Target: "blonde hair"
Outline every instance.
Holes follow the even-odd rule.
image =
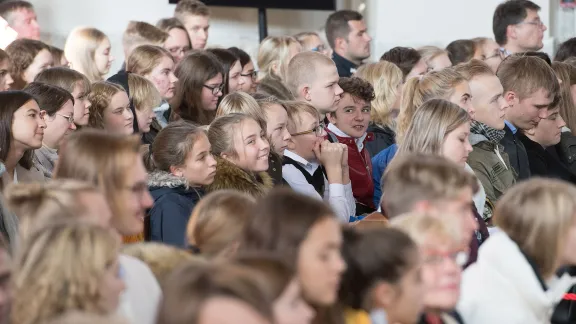
[[[554,98],[558,95],[560,88],[558,79],[551,67],[541,58],[530,56],[513,55],[506,58],[500,65],[497,72],[497,75],[501,82],[505,92],[512,91],[516,93],[520,101],[530,96],[540,89],[545,90],[550,98]]]
[[[288,123],[287,127],[290,133],[295,133],[297,130],[297,126],[302,123],[302,115],[307,113],[315,117],[320,121],[320,115],[318,111],[315,107],[308,103],[303,101],[285,101],[284,106],[287,112],[288,118]]]
[[[136,74],[144,76],[152,72],[153,69],[160,64],[162,58],[166,57],[173,61],[174,60],[170,53],[165,49],[159,46],[153,45],[142,45],[137,47],[131,52],[126,61],[126,71]]]
[[[447,221],[444,217],[440,218],[435,215],[424,213],[413,212],[401,215],[391,220],[390,227],[401,230],[410,236],[413,241],[421,248],[428,244],[440,244],[459,245],[462,236],[458,217],[454,216],[454,221]]]
[[[266,129],[266,125],[261,124],[261,121],[257,120],[251,116],[237,113],[232,113],[218,117],[211,123],[208,129],[208,138],[211,145],[213,154],[217,156],[220,156],[225,153],[234,158],[238,156],[234,146],[234,140],[235,136],[240,136],[239,133],[238,127],[247,120],[254,120],[261,128],[265,133]]]
[[[39,73],[36,77],[34,81],[48,84],[60,87],[69,92],[73,93],[77,85],[82,85],[83,89],[84,89],[83,94],[88,95],[91,91],[91,83],[86,76],[79,72],[65,67],[54,67],[45,70]],[[80,93],[80,98],[82,95]]]
[[[563,81],[560,85],[560,101],[559,99],[560,114],[565,121],[572,134],[576,136],[576,106],[574,103],[574,99],[570,87],[576,84],[576,67],[564,62],[553,62],[552,67],[558,78]]]
[[[64,48],[65,56],[70,63],[72,68],[83,74],[92,82],[100,81],[103,80],[103,76],[98,69],[95,62],[95,55],[96,49],[100,46],[103,41],[109,38],[101,31],[95,28],[87,27],[77,27],[71,31],[68,37]]]
[[[256,120],[262,125],[266,125],[266,118],[265,114],[263,110],[258,103],[253,97],[248,94],[244,92],[239,91],[230,94],[224,97],[220,103],[216,112],[216,117],[221,116],[233,113],[239,113],[248,115],[252,117]]]
[[[235,248],[234,244],[237,244],[245,227],[252,218],[256,202],[254,198],[247,194],[232,190],[220,190],[212,193],[203,198],[195,207],[188,223],[186,231],[188,243],[197,247],[202,255],[211,258],[218,256],[228,256],[233,253]]]
[[[440,71],[433,71],[422,77],[422,79],[418,78],[412,78],[407,81],[403,90],[400,112],[398,119],[397,138],[397,144],[402,143],[403,137],[409,126],[413,118],[415,111],[427,100],[435,98],[447,99],[452,95],[455,86],[467,81],[463,76],[458,73],[452,68],[447,68]]]
[[[475,59],[473,59],[468,62],[456,65],[453,69],[460,74],[469,81],[478,76],[482,75],[486,75],[495,76],[495,74],[489,66],[485,62]]]
[[[126,319],[120,316],[114,315],[103,315],[95,314],[87,312],[82,312],[72,311],[54,319],[54,320],[47,322],[41,324],[131,324]]]
[[[7,207],[19,217],[19,230],[21,239],[26,239],[34,230],[50,224],[57,220],[78,219],[93,217],[99,215],[89,215],[89,210],[85,204],[80,198],[82,194],[100,194],[97,188],[87,183],[74,180],[55,180],[45,183],[29,183],[13,184],[8,187],[5,193]]]
[[[558,180],[534,178],[518,184],[507,191],[499,200],[494,211],[493,222],[517,244],[521,251],[530,257],[539,273],[544,279],[548,279],[559,268],[558,260],[562,255],[569,233],[576,220],[576,187],[568,183]]]
[[[144,111],[142,110],[150,111],[154,108],[160,106],[162,98],[159,92],[153,83],[147,79],[143,77],[136,74],[128,73],[128,86],[130,90],[129,94],[135,109],[139,111]]]
[[[325,55],[317,52],[308,51],[299,53],[293,57],[290,61],[284,82],[293,95],[298,98],[300,96],[299,89],[301,85],[312,83],[316,78],[318,72],[317,70],[322,66],[330,65],[336,67],[334,61]]]
[[[417,50],[426,64],[429,64],[430,61],[439,56],[444,54],[448,55],[448,51],[435,46],[425,46],[418,49]]]
[[[375,98],[371,103],[371,121],[377,124],[392,127],[394,126],[393,115],[393,109],[398,109],[401,107],[392,107],[398,97],[402,94],[397,92],[398,86],[403,83],[403,75],[401,70],[393,63],[386,61],[380,61],[375,63],[371,63],[361,66],[358,70],[355,75],[369,82],[374,88],[375,94]]]
[[[126,56],[129,56],[133,49],[138,46],[147,44],[152,45],[163,45],[168,38],[169,34],[157,27],[148,23],[140,21],[130,21],[127,26],[123,34],[122,43]]]
[[[302,32],[297,34],[293,36],[301,45],[303,48],[307,48],[308,51],[312,49],[307,47],[311,46],[310,45],[309,43],[312,37],[317,37],[321,39],[319,34],[315,32],[311,32],[307,31],[309,32]]]
[[[88,100],[91,104],[89,111],[89,115],[88,126],[93,128],[104,129],[104,112],[110,105],[113,96],[120,92],[126,92],[120,85],[107,81],[100,81],[93,84],[91,91],[88,96]]]
[[[16,260],[14,285],[15,295],[11,313],[12,323],[25,324],[34,324],[49,320],[71,310],[86,311],[103,314],[108,313],[101,305],[100,287],[103,279],[110,267],[117,261],[120,244],[119,238],[111,231],[98,226],[79,222],[61,222],[47,226],[32,234],[27,243],[23,246],[20,256]]]
[[[286,75],[289,63],[290,47],[295,44],[299,46],[301,45],[295,38],[288,36],[269,36],[263,40],[260,45],[257,57],[257,63],[261,74],[261,78],[268,76],[274,77],[284,81],[286,80]],[[277,72],[272,71],[276,65]]]
[[[205,16],[210,16],[210,11],[209,7],[202,2],[198,0],[180,0],[176,6],[174,14],[175,17],[181,20],[188,15]]]

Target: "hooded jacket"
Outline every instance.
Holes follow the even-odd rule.
[[[274,186],[274,182],[267,172],[250,173],[240,168],[234,164],[220,157],[215,157],[217,163],[214,181],[206,187],[206,192],[211,192],[226,189],[237,190],[248,194],[255,197],[260,197],[264,195]]]
[[[171,173],[158,170],[150,173],[148,183],[150,191],[155,203],[148,213],[150,224],[150,240],[160,242],[178,247],[184,248],[187,246],[185,237],[187,224],[194,207],[201,197],[201,191],[188,186],[186,179],[172,175]]]

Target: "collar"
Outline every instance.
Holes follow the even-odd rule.
[[[352,73],[355,73],[358,66],[358,65],[339,55],[335,52],[333,52],[333,54],[332,58],[336,65],[342,66],[344,68]]]
[[[517,128],[510,122],[506,120],[504,121],[507,127],[511,130],[514,135],[517,133]]]
[[[314,169],[314,170],[319,167],[319,165],[316,161],[310,162],[305,159],[301,157],[297,154],[289,150],[285,150],[284,152],[284,156],[288,157],[293,160],[303,165],[305,168],[310,169]]]
[[[328,130],[338,137],[340,137],[346,139],[350,139],[345,141],[347,141],[353,142],[357,146],[359,151],[361,151],[364,147],[364,143],[366,139],[371,140],[373,136],[369,134],[372,134],[367,132],[366,132],[359,138],[353,138],[348,135],[342,131],[336,126],[333,124],[329,123],[327,127]],[[342,143],[345,144],[347,143]]]
[[[155,112],[160,112],[162,113],[170,109],[170,106],[168,102],[167,101],[163,101],[160,106],[157,107],[152,110]]]
[[[507,57],[513,54],[513,53],[509,51],[505,48],[503,47],[501,47],[499,48],[500,52],[504,53],[504,56]]]

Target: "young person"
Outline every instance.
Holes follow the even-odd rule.
[[[38,23],[36,14],[33,6],[30,2],[18,0],[19,1],[6,1],[0,4],[0,15],[8,24],[12,29],[18,33],[18,38],[22,38],[36,40],[40,40],[40,27]]]
[[[243,79],[243,84],[241,85],[239,90],[250,94],[255,93],[258,85],[257,81],[258,77],[258,71],[256,71],[252,60],[249,54],[243,50],[237,47],[232,47],[227,49],[239,58],[242,69],[240,76],[241,79]]]
[[[478,49],[477,43],[470,39],[459,39],[454,41],[453,41],[447,45],[446,50],[448,52],[448,56],[453,66],[463,63],[467,63],[474,58]]]
[[[210,125],[208,131],[208,137],[217,162],[216,171],[213,183],[206,187],[208,192],[224,189],[235,189],[249,194],[256,197],[262,196],[273,187],[273,181],[267,172],[269,165],[268,161],[270,148],[266,133],[266,127],[261,121],[244,114],[233,113],[216,118]]]
[[[477,262],[469,267],[464,273],[462,284],[462,294],[458,307],[466,323],[542,323],[549,322],[554,307],[574,283],[574,279],[567,275],[559,278],[555,275],[560,266],[576,264],[575,243],[576,188],[568,183],[547,179],[532,179],[521,183],[509,190],[497,204],[494,215],[494,223],[500,230],[487,241],[480,252]],[[541,215],[548,215],[544,220]]]
[[[225,73],[216,56],[211,53],[203,51],[196,51],[186,56],[178,65],[175,71],[175,75],[179,81],[177,86],[176,93],[171,104],[173,108],[172,114],[181,118],[187,121],[196,123],[202,125],[209,125],[214,119],[216,110],[225,85],[223,77]]]
[[[418,51],[426,64],[428,68],[428,72],[431,71],[439,71],[445,68],[450,67],[453,65],[451,61],[448,56],[448,52],[446,50],[433,46],[425,46],[418,49]]]
[[[330,57],[332,56],[331,49],[327,47],[323,40],[320,37],[318,33],[314,32],[302,32],[292,36],[299,42],[302,47],[302,51],[314,51],[326,55]]]
[[[127,93],[120,85],[107,81],[102,81],[92,84],[92,90],[87,98],[90,102],[88,127],[107,130],[112,133],[129,135],[127,134],[132,134],[136,131],[133,110]]]
[[[576,89],[576,67],[564,62],[554,62],[552,66],[560,81],[560,99],[558,104],[560,108],[559,112],[566,125],[562,130],[560,143],[548,149],[548,151],[558,158],[562,163],[568,167],[573,174],[576,174],[576,165],[573,160],[574,155],[571,151],[576,144],[576,98],[572,93],[572,89]]]
[[[168,33],[148,23],[140,21],[130,21],[127,26],[122,38],[122,43],[124,54],[124,58],[127,59],[134,49],[142,45],[153,45],[163,47],[165,42],[170,37]]]
[[[401,70],[404,76],[404,81],[407,81],[412,78],[418,78],[424,75],[428,71],[428,67],[426,63],[422,58],[421,54],[416,50],[412,48],[402,47],[395,47],[390,50],[382,55],[380,60],[390,62],[396,64]]]
[[[572,37],[559,45],[555,55],[554,60],[556,62],[562,62],[567,60],[568,59],[576,56],[576,38]]]
[[[491,38],[481,37],[472,39],[476,43],[477,49],[474,58],[484,61],[492,70],[495,74],[499,66],[505,57],[505,52],[501,51],[498,44]]]
[[[223,77],[223,81],[225,85],[222,98],[223,97],[230,93],[232,93],[240,90],[243,85],[244,80],[245,79],[241,78],[242,68],[239,58],[231,52],[225,49],[219,49],[218,48],[205,50],[213,54],[214,54],[222,65],[222,67],[225,72]]]
[[[164,243],[179,247],[186,247],[185,233],[186,225],[195,206],[204,193],[201,187],[213,182],[216,171],[216,162],[211,153],[211,147],[207,136],[200,127],[185,122],[179,121],[170,124],[159,132],[145,157],[149,171],[148,185],[155,203],[148,213],[150,240]]]
[[[304,102],[285,102],[289,120],[288,130],[291,134],[293,146],[285,151],[282,172],[283,178],[293,190],[314,198],[327,201],[334,209],[336,215],[341,222],[347,223],[351,216],[356,216],[356,209],[348,167],[348,148],[345,144],[331,143],[325,139],[326,133],[318,111],[312,106]]]
[[[192,49],[199,50],[204,49],[207,43],[209,28],[210,9],[202,2],[197,0],[182,0],[184,1],[179,1],[175,9],[174,16],[176,18],[184,25],[190,38]]]
[[[289,63],[286,83],[291,92],[297,100],[304,101],[316,108],[320,115],[320,119],[324,119],[326,114],[336,110],[338,102],[343,91],[338,84],[339,76],[334,62],[327,57],[319,53],[313,52],[303,52],[296,55]]]
[[[366,148],[366,143],[372,140],[373,135],[367,132],[371,113],[370,102],[375,98],[373,87],[366,81],[356,77],[351,78],[340,78],[339,85],[344,91],[338,105],[337,110],[326,115],[329,122],[326,129],[329,137],[335,142],[347,145],[348,163],[351,185],[356,204],[356,215],[368,214],[376,210],[373,202],[374,186],[372,179],[372,165],[369,154]]]
[[[102,81],[109,71],[114,58],[111,54],[111,46],[109,38],[102,32],[98,29],[87,27],[78,27],[71,31],[66,41],[65,48],[66,58],[69,60],[71,68],[83,74],[92,82]]]
[[[70,63],[67,59],[63,50],[59,48],[54,46],[50,46],[50,51],[53,57],[54,65],[52,66],[57,67],[63,66],[65,67],[69,67]]]
[[[74,122],[74,100],[71,94],[64,89],[54,86],[37,82],[32,82],[23,90],[33,96],[46,114],[45,119],[46,126],[42,142],[42,147],[34,151],[34,164],[43,174],[46,180],[51,179],[53,170],[58,157],[58,149],[67,136],[76,129]]]
[[[89,108],[91,104],[88,99],[88,95],[91,91],[91,84],[87,77],[80,73],[71,69],[63,67],[56,67],[44,70],[37,75],[34,81],[60,87],[72,94],[74,105],[74,123],[78,126],[85,126],[88,124],[89,114]]]
[[[6,52],[9,56],[12,62],[10,74],[14,81],[11,87],[12,89],[19,90],[23,89],[28,83],[33,82],[35,77],[41,72],[46,69],[52,67],[53,63],[53,58],[47,45],[39,41],[28,39],[20,39],[13,42],[6,48]]]
[[[496,42],[500,45],[502,53],[506,56],[516,53],[530,51],[539,51],[543,46],[543,37],[544,33],[547,29],[539,16],[540,6],[529,0],[512,0],[501,3],[495,10],[493,20],[493,30]]]
[[[0,50],[0,91],[5,91],[10,89],[14,81],[11,75],[11,68],[12,62],[8,54],[4,50]]]
[[[287,83],[287,76],[289,69],[289,64],[294,56],[303,51],[299,42],[292,37],[286,36],[269,36],[261,42],[258,52],[257,61],[259,69],[258,86],[257,91],[263,93],[273,95],[283,100],[293,100],[296,94],[292,92]]]
[[[176,18],[166,18],[158,21],[156,25],[157,27],[166,32],[169,36],[164,43],[164,48],[169,51],[173,58],[175,63],[180,62],[183,58],[191,49],[191,45],[189,36],[187,31],[183,24]]]
[[[338,71],[339,77],[350,77],[364,60],[370,57],[370,44],[372,39],[367,32],[367,27],[362,15],[356,11],[346,10],[341,10],[330,15],[327,20],[325,28],[326,32],[326,36],[330,46],[333,50],[332,58],[336,64]]]
[[[368,132],[373,133],[373,140],[366,143],[366,148],[372,157],[373,157],[396,142],[396,121],[400,108],[401,92],[403,84],[403,76],[401,71],[395,64],[385,61],[381,61],[376,63],[371,63],[361,66],[357,71],[356,76],[369,82],[374,87],[375,97],[371,102],[370,121],[368,128]]]
[[[518,130],[527,130],[535,127],[543,119],[549,116],[549,107],[557,105],[554,103],[559,91],[559,82],[551,67],[542,59],[529,56],[513,56],[506,59],[500,66],[497,73],[504,90],[504,97],[509,107],[506,111],[506,120],[505,135],[501,142],[510,159],[510,163],[516,172],[519,180],[530,178],[530,168],[525,147],[519,139],[517,134]]]

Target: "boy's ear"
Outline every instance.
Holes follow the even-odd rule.
[[[511,91],[507,91],[504,95],[504,98],[508,104],[509,107],[513,107],[514,105],[519,103],[519,98],[517,94],[515,92]]]
[[[336,127],[337,125],[336,112],[331,112],[326,114],[326,117],[330,123],[335,125]]]
[[[334,45],[335,45],[335,49],[345,49],[347,46],[347,42],[345,38],[341,37],[337,37],[335,40]]]
[[[388,308],[393,302],[395,298],[396,292],[394,288],[391,284],[385,282],[381,282],[375,286],[372,292],[372,298],[374,302],[378,308]]]
[[[310,85],[306,84],[302,86],[301,90],[301,94],[302,98],[306,101],[311,101],[311,89]]]

